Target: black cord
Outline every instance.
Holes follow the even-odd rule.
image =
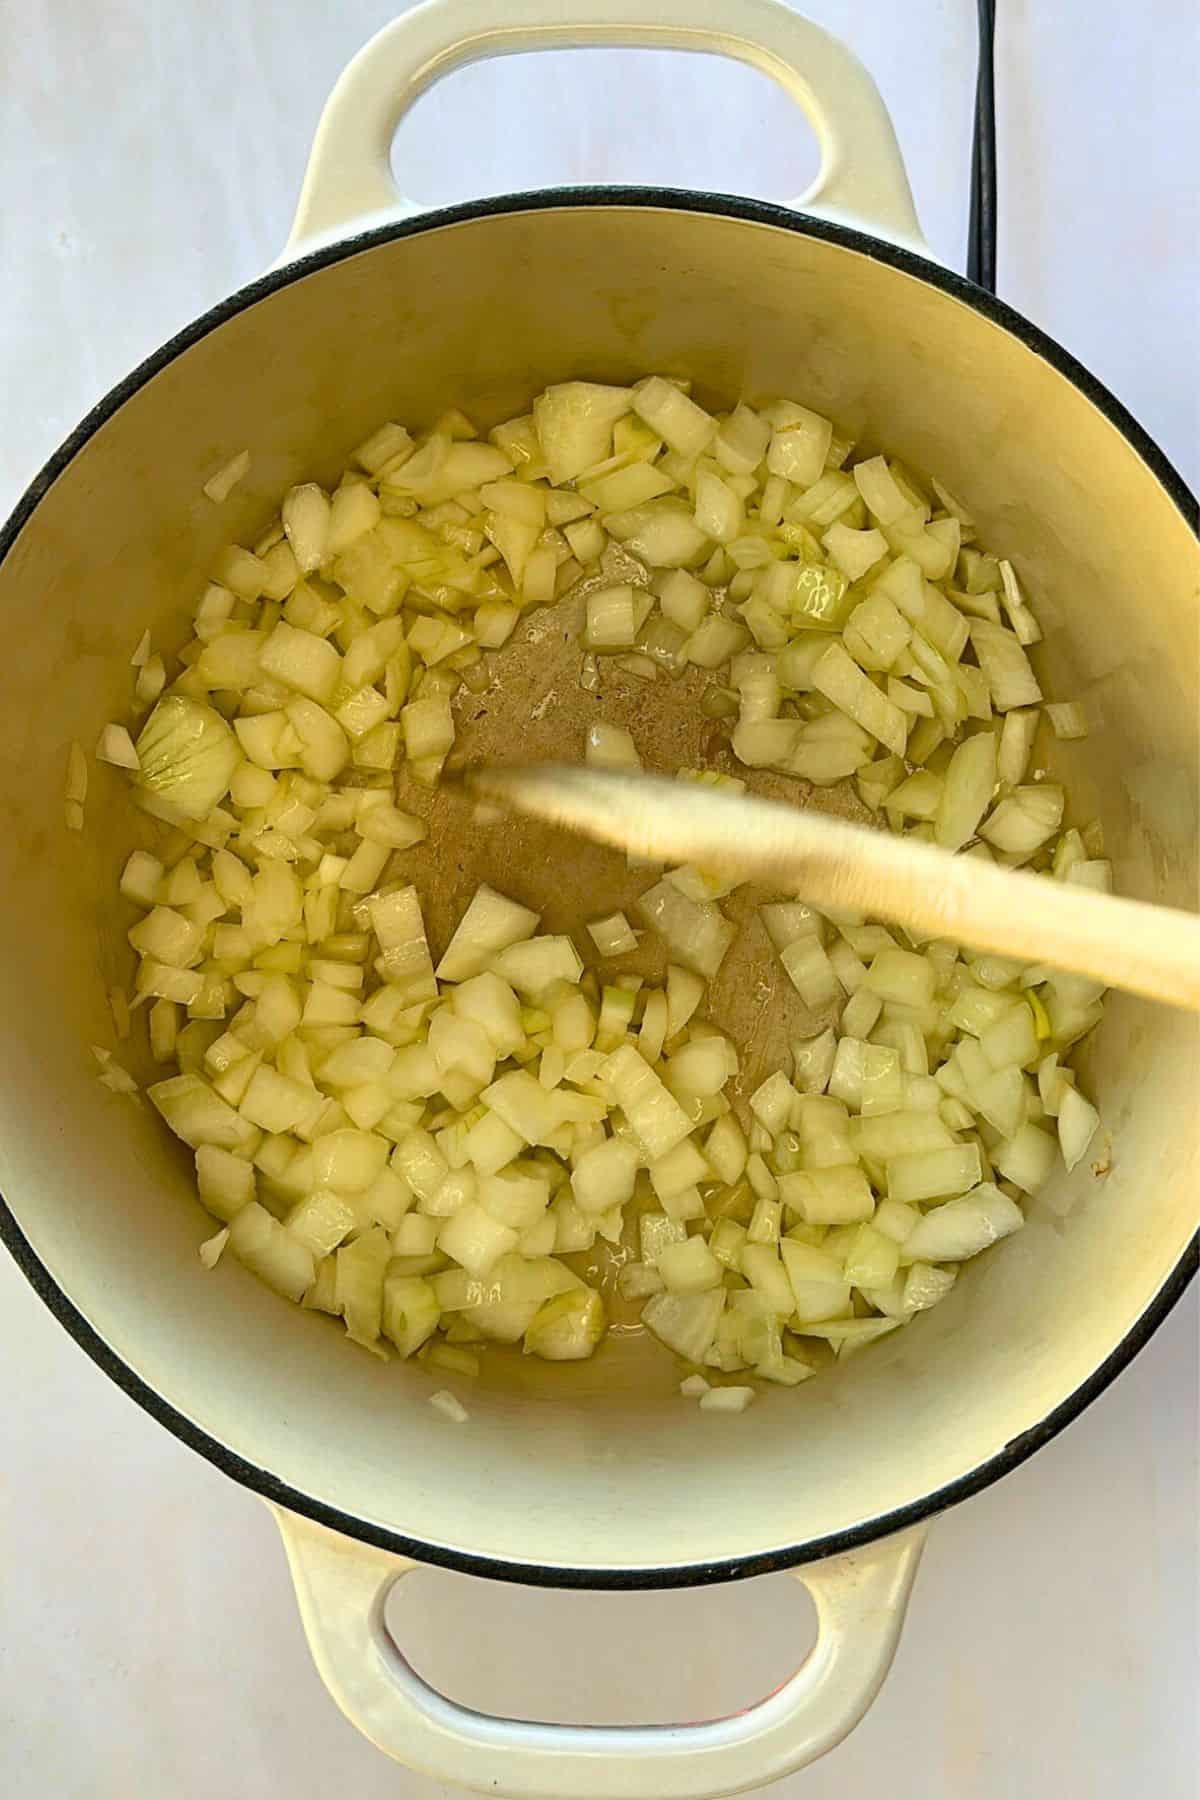
[[[997,219],[996,140],[994,65],[995,11],[993,0],[977,0],[979,48],[975,101],[967,259],[967,272],[970,279],[991,292],[996,292]]]

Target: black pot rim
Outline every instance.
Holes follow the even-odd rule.
[[[421,1562],[471,1575],[538,1586],[613,1590],[654,1589],[702,1585],[784,1570],[848,1551],[926,1520],[1008,1474],[1073,1421],[1126,1367],[1176,1304],[1200,1265],[1199,1231],[1143,1313],[1095,1371],[1042,1420],[1010,1441],[978,1467],[921,1499],[842,1531],[780,1549],[707,1562],[628,1569],[526,1564],[427,1542],[362,1520],[286,1483],[228,1448],[163,1399],[103,1340],[42,1263],[0,1194],[0,1237],[40,1298],[90,1358],[147,1413],[226,1475],[270,1501],[353,1539]],[[1195,497],[1163,452],[1107,388],[1055,341],[998,298],[941,265],[853,228],[816,219],[776,205],[730,195],[645,187],[579,187],[538,190],[463,203],[366,229],[316,249],[238,289],[160,347],[96,404],[35,477],[0,534],[1,563],[47,490],[103,424],[131,397],[187,349],[242,311],[311,273],[382,244],[432,230],[501,214],[583,207],[665,208],[773,226],[866,254],[961,301],[1014,336],[1050,364],[1103,413],[1144,461],[1195,532],[1200,514]]]

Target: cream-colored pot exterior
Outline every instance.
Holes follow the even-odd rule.
[[[210,559],[231,533],[253,537],[293,479],[334,476],[351,448],[385,415],[421,424],[454,403],[488,423],[521,408],[540,386],[575,375],[620,382],[648,370],[689,374],[709,404],[792,392],[915,465],[944,473],[1029,584],[1047,631],[1038,661],[1054,693],[1087,697],[1097,728],[1061,757],[1083,816],[1100,815],[1120,892],[1188,908],[1197,900],[1197,547],[1170,472],[1112,401],[1012,315],[909,254],[774,209],[677,195],[560,195],[492,204],[400,223],[285,268],[193,328],[107,402],[37,484],[11,528],[0,570],[6,654],[0,667],[0,1011],[0,1173],[9,1242],[64,1320],[150,1408],[241,1478],[291,1508],[380,1547],[369,1553],[294,1519],[289,1541],[319,1659],[340,1700],[387,1749],[447,1778],[519,1794],[715,1794],[763,1780],[828,1747],[864,1709],[887,1666],[918,1548],[913,1535],[856,1554],[1017,1461],[1105,1384],[1181,1288],[1197,1217],[1196,1022],[1114,994],[1086,1069],[1113,1151],[1103,1179],[1085,1163],[1030,1204],[1026,1231],[966,1269],[946,1302],[833,1375],[795,1391],[769,1391],[739,1420],[714,1418],[680,1402],[671,1358],[631,1340],[580,1366],[511,1365],[471,1390],[469,1425],[456,1429],[431,1410],[425,1371],[363,1357],[234,1266],[208,1276],[195,1255],[205,1225],[185,1158],[151,1111],[102,1090],[87,1045],[112,1039],[105,990],[127,977],[116,877],[134,835],[120,777],[95,769],[82,839],[62,828],[66,747],[127,710],[130,652],[148,623],[157,645],[178,642]],[[536,1741],[525,1726],[472,1733],[471,1715],[441,1716],[371,1637],[373,1668],[347,1672],[371,1597],[396,1569],[382,1547],[523,1579],[632,1583],[708,1579],[842,1554],[820,1570],[840,1673],[814,1665],[752,1733],[731,1721],[705,1742],[643,1732],[625,1748],[602,1732]],[[213,508],[199,490],[215,465],[248,446],[252,473],[227,507]]]

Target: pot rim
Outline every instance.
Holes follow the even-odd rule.
[[[923,1498],[836,1533],[778,1549],[714,1561],[631,1569],[524,1563],[435,1544],[357,1518],[287,1483],[228,1448],[169,1403],[106,1343],[43,1264],[0,1193],[0,1237],[37,1294],[86,1354],[149,1415],[232,1479],[270,1501],[370,1546],[476,1577],[539,1586],[620,1591],[698,1586],[785,1570],[849,1551],[932,1517],[1013,1471],[1082,1413],[1121,1373],[1175,1306],[1200,1266],[1199,1230],[1149,1305],[1091,1375],[1039,1422],[1020,1433],[980,1465]],[[640,207],[683,211],[768,225],[870,256],[964,303],[1036,352],[1098,408],[1149,468],[1193,531],[1200,531],[1200,507],[1184,480],[1152,438],[1105,386],[1060,344],[997,297],[941,265],[857,229],[811,217],[780,205],[726,194],[636,186],[583,186],[533,190],[461,203],[355,231],[268,271],[213,306],[147,357],[94,406],[35,476],[0,532],[0,564],[54,481],[121,406],[187,349],[240,313],[311,273],[394,240],[498,215],[582,207]]]

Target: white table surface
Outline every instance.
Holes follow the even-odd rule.
[[[385,1761],[339,1717],[309,1664],[274,1528],[262,1507],[149,1420],[74,1347],[5,1258],[0,1262],[0,1791],[7,1800],[257,1800],[353,1791],[357,1800],[427,1800],[446,1791]],[[0,0],[1,511],[91,402],[170,332],[264,266],[281,246],[317,111],[342,63],[396,8],[383,0]],[[1165,1800],[1195,1795],[1197,1299],[1193,1291],[1117,1385],[1028,1465],[936,1524],[893,1675],[865,1724],[826,1761],[763,1792],[812,1800],[884,1791],[894,1800],[1124,1800],[1137,1786]],[[1145,0],[1140,9],[1000,0],[1002,291],[1108,381],[1194,483],[1197,478],[1197,34],[1190,0]],[[463,73],[420,105],[396,145],[409,191],[437,201],[565,179],[661,180],[783,198],[803,188],[814,159],[806,128],[759,78],[708,61],[609,54],[517,60]],[[433,1677],[465,1700],[559,1718],[701,1717],[750,1700],[792,1667],[806,1643],[800,1590],[785,1577],[673,1596],[544,1595],[430,1572],[407,1601],[405,1638]],[[937,252],[961,264],[974,41],[971,0],[917,0],[909,6],[811,0],[812,14],[843,33],[870,65],[893,109],[925,227]]]

